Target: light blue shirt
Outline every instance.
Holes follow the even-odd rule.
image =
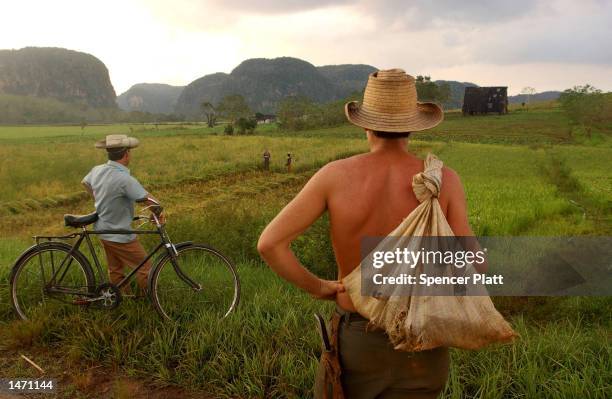
[[[106,230],[131,229],[134,213],[134,203],[147,197],[148,193],[136,179],[130,175],[129,169],[120,163],[113,161],[109,161],[105,164],[96,166],[84,177],[83,182],[88,184],[92,188],[95,202],[95,207],[99,218],[93,227],[97,230]],[[130,242],[137,238],[135,234],[101,234],[99,238],[109,241],[120,243]]]

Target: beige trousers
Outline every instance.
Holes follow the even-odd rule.
[[[147,254],[138,239],[125,243],[118,243],[104,240],[100,240],[105,250],[108,266],[110,282],[117,285],[125,276],[124,271],[125,267],[133,268],[138,265],[146,258]],[[138,285],[143,292],[147,292],[148,275],[151,268],[151,263],[149,259],[138,271],[136,275]],[[125,285],[125,293],[129,293],[129,285]]]

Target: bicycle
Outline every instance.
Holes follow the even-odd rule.
[[[153,211],[150,217],[139,215],[133,220],[145,220],[134,230],[87,230],[88,226],[99,220],[96,212],[85,215],[63,215],[66,227],[78,228],[82,231],[66,235],[52,236],[33,236],[36,243],[21,254],[15,263],[10,274],[11,298],[13,307],[19,318],[26,320],[38,312],[47,312],[51,302],[73,305],[94,306],[109,310],[118,307],[124,298],[121,290],[147,261],[158,254],[148,276],[148,297],[161,317],[166,320],[178,321],[196,317],[201,313],[211,313],[225,319],[237,306],[240,298],[240,283],[234,264],[219,251],[208,245],[189,241],[173,244],[164,225]],[[147,257],[117,284],[112,284],[103,272],[90,235],[115,234],[159,235],[160,241]],[[96,284],[96,276],[89,260],[79,248],[85,241],[94,261],[100,283]],[[141,229],[147,222],[154,223],[155,229]],[[77,239],[72,246],[64,241]],[[151,210],[149,206],[143,210]]]

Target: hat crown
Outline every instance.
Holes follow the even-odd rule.
[[[126,141],[128,140],[128,136],[123,134],[112,134],[106,136],[106,145],[109,146],[115,146],[120,145]]]
[[[414,77],[405,73],[403,69],[391,69],[389,70],[381,70],[370,74],[366,87],[362,104],[364,109],[387,114],[413,114],[417,112],[417,93]]]
[[[96,142],[95,147],[98,148],[108,149],[111,148],[136,148],[139,144],[139,140],[133,137],[129,137],[124,134],[113,134],[105,136],[105,139],[100,140]]]
[[[369,75],[362,102],[352,101],[345,104],[345,114],[348,120],[355,125],[363,128],[381,132],[402,133],[420,131],[432,128],[439,124],[445,117],[440,106],[432,102],[421,103],[417,101],[417,94],[415,78],[407,74],[402,69],[379,70]]]

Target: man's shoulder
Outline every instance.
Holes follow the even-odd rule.
[[[464,195],[463,187],[460,176],[456,171],[451,168],[444,166],[442,169],[442,188],[440,194],[440,200],[445,203],[454,199],[458,198],[462,198]]]
[[[461,186],[461,180],[459,174],[453,169],[449,167],[443,165],[442,170],[442,180],[443,184],[455,186],[457,185]]]
[[[337,160],[327,163],[323,168],[319,171],[326,174],[342,174],[354,169],[358,165],[362,163],[364,159],[366,154],[359,154],[349,157]]]
[[[328,163],[320,169],[317,172],[313,178],[317,185],[323,186],[327,189],[338,188],[338,182],[344,182],[351,181],[351,177],[355,172],[361,162],[363,154],[359,154],[350,157],[333,161]]]
[[[126,183],[135,180],[130,174],[111,165],[107,163],[105,163],[93,167],[90,173],[93,176],[107,180],[112,180],[118,183]]]
[[[95,177],[99,175],[103,168],[106,164],[100,164],[102,165],[97,165],[91,168],[91,169],[87,175],[87,177]]]
[[[114,171],[115,167],[114,169],[109,163],[103,163],[97,165],[92,168],[92,171],[100,172],[105,171]]]

